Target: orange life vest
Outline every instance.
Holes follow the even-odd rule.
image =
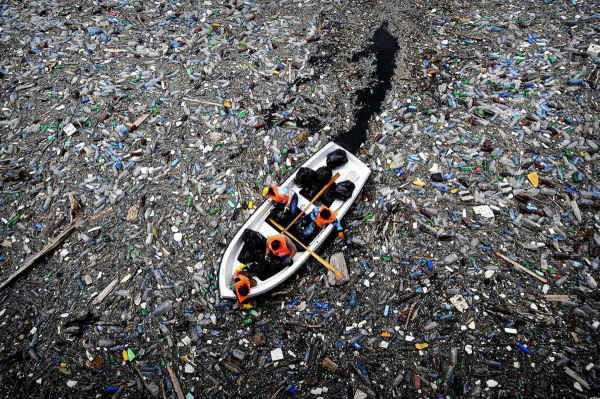
[[[242,295],[239,293],[239,289],[243,286],[247,287],[249,294],[250,288],[250,281],[245,275],[236,273],[234,276],[235,290],[235,292],[237,296],[240,303],[243,303],[248,297],[248,295]]]
[[[272,252],[275,255],[279,257],[284,257],[291,254],[292,257],[293,255],[290,250],[287,246],[286,239],[284,235],[276,235],[268,238],[267,241],[268,251]],[[272,242],[278,241],[280,245],[278,249],[275,251],[272,247]]]
[[[324,227],[323,226],[333,222],[334,221],[336,217],[336,213],[328,208],[324,207],[323,205],[314,221],[316,225],[320,228]],[[327,219],[322,218],[321,213],[322,213],[324,209],[328,209],[330,213],[330,217]]]
[[[269,194],[268,197],[275,202],[287,204],[290,198],[290,196],[286,194],[283,195],[279,194],[279,192],[277,186],[273,185],[271,188],[275,194],[273,195]]]

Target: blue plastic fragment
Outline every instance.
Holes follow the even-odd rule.
[[[365,367],[359,362],[357,362],[357,366],[363,375],[367,375],[368,373]]]
[[[521,350],[521,351],[527,355],[530,355],[531,353],[531,352],[527,347],[520,343],[519,342],[518,346]]]
[[[349,302],[349,306],[352,308],[354,308],[356,305],[356,291],[353,287],[351,294]]]

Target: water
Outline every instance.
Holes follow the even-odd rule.
[[[368,87],[359,89],[355,92],[362,106],[355,114],[355,124],[347,133],[343,133],[337,136],[334,141],[349,151],[356,154],[359,149],[361,144],[366,140],[369,121],[373,114],[381,112],[381,106],[385,98],[387,91],[391,89],[391,79],[394,73],[395,61],[396,54],[399,49],[398,41],[387,31],[387,22],[383,22],[381,26],[375,31],[372,40],[372,44],[364,50],[353,55],[352,61],[356,62],[362,57],[374,55],[376,59],[376,69],[374,75],[375,80],[374,84]]]

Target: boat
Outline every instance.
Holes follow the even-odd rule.
[[[240,263],[238,258],[244,245],[242,235],[247,228],[260,233],[264,238],[282,233],[267,221],[274,207],[268,198],[248,219],[235,235],[223,254],[220,263],[218,280],[220,296],[226,299],[235,299],[236,295],[232,287],[232,277]],[[343,223],[342,219],[351,207],[367,180],[371,172],[367,165],[362,162],[355,156],[334,142],[329,142],[300,166],[315,170],[326,165],[327,155],[336,150],[342,149],[347,155],[347,162],[338,168],[333,169],[333,173],[339,173],[338,182],[348,180],[354,183],[354,190],[347,200],[335,199],[328,207],[336,212],[338,220]],[[299,247],[299,252],[294,256],[292,264],[284,268],[275,274],[263,280],[254,275],[253,279],[255,283],[250,290],[248,297],[255,297],[270,291],[295,274],[298,270],[312,255],[307,251],[301,252]],[[279,186],[294,190],[298,195],[298,208],[300,212],[311,203],[312,198],[307,198],[301,194],[302,189],[294,180],[300,168],[296,168],[293,174]],[[310,250],[316,252],[330,234],[334,226],[330,224],[319,231],[307,245]],[[315,205],[311,204],[305,213],[309,213]]]

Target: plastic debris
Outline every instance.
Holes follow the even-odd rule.
[[[272,350],[271,351],[271,360],[275,362],[276,361],[284,360],[283,359],[284,357],[283,352],[281,348],[276,348]]]
[[[376,2],[256,1],[146,2],[137,1],[4,2],[0,9],[0,94],[0,256],[3,335],[10,338],[0,349],[0,369],[4,383],[1,397],[61,397],[66,385],[74,397],[338,397],[597,397],[600,257],[599,26],[598,5],[583,1],[497,2]],[[334,139],[371,167],[371,177],[343,219],[344,237],[324,240],[317,253],[344,273],[340,280],[311,260],[275,290],[241,304],[219,297],[217,266],[227,244],[266,199],[262,190],[295,174],[298,180],[320,179],[330,172],[298,170],[306,159]],[[326,198],[340,202],[354,191],[353,181],[338,182]],[[326,160],[333,170],[343,159],[342,152]]]

